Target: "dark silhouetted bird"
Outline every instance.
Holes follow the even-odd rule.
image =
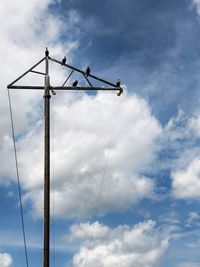
[[[120,87],[121,82],[119,78],[116,83],[116,86],[119,87]]]
[[[47,47],[46,46],[45,56],[49,56],[49,52]]]
[[[62,60],[62,64],[63,66],[66,62],[66,58],[65,56]]]
[[[74,87],[76,87],[78,84],[78,80],[75,80],[72,85]]]
[[[86,69],[85,74],[85,75],[87,78],[90,74],[90,70],[89,65]]]

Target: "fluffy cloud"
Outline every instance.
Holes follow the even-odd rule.
[[[193,132],[195,136],[200,137],[200,115],[199,115],[192,117],[189,122],[189,127]]]
[[[168,238],[163,234],[157,230],[156,230],[154,221],[149,220],[148,222],[140,223],[132,227],[125,225],[120,225],[113,229],[110,228],[97,222],[90,224],[87,223],[78,225],[73,225],[70,230],[70,232],[66,238],[70,243],[78,241],[82,242],[79,252],[73,256],[73,266],[76,267],[82,266],[87,262],[88,267],[98,266],[99,267],[112,267],[116,266],[131,267],[139,266],[144,267],[146,266],[151,267],[156,265],[168,247]]]
[[[54,150],[51,157],[54,162],[55,184],[54,196],[56,207],[56,215],[65,217],[65,213],[70,217],[89,216],[97,212],[97,202],[101,199],[99,206],[99,214],[103,214],[111,210],[118,211],[127,209],[144,197],[149,197],[153,194],[154,182],[143,174],[154,160],[157,148],[156,141],[162,130],[158,122],[152,115],[148,104],[135,96],[124,95],[119,98],[113,95],[98,94],[97,96],[89,96],[82,94],[64,96],[61,92],[52,100],[54,121]],[[77,46],[77,42],[69,41],[64,48],[57,40],[64,30],[69,32],[79,20],[77,11],[69,11],[68,17],[69,23],[66,28],[59,18],[53,17],[47,6],[55,1],[45,0],[38,4],[38,0],[34,0],[30,4],[23,1],[18,5],[13,1],[3,1],[0,8],[0,17],[4,22],[8,16],[14,18],[7,23],[3,23],[0,32],[3,37],[0,45],[0,49],[5,65],[0,74],[1,79],[4,87],[25,70],[43,56],[44,47],[48,45],[52,54],[58,56],[69,53]],[[27,193],[25,198],[32,201],[35,214],[42,215],[43,183],[43,128],[42,92],[25,91],[21,92],[12,92],[12,98],[15,128],[18,139],[17,145],[19,160],[19,169],[23,187]],[[0,182],[5,183],[15,178],[15,174],[12,147],[12,140],[8,134],[10,129],[9,115],[6,90],[4,89],[2,95],[0,108],[2,116],[0,122],[0,149],[1,153],[0,162],[2,167],[0,171]],[[58,70],[52,63],[51,70],[55,75],[52,84],[65,77],[63,71]],[[40,84],[44,81],[35,76],[31,76],[24,81]],[[117,107],[115,101],[119,102]]]
[[[52,196],[55,200],[55,215],[60,216],[77,217],[88,216],[96,214],[98,208],[98,214],[103,214],[110,211],[119,211],[128,209],[144,197],[151,197],[154,189],[154,184],[152,180],[142,174],[153,162],[158,148],[156,140],[161,133],[161,127],[153,116],[146,102],[133,95],[124,95],[119,98],[112,94],[101,93],[94,96],[88,96],[84,94],[78,95],[74,95],[64,98],[58,94],[53,100],[52,113],[54,123],[52,127],[53,134],[52,139],[53,148],[52,151],[52,166],[55,179],[54,182],[54,194],[52,190]],[[36,214],[42,215],[43,183],[43,146],[41,145],[43,141],[43,124],[39,120],[34,128],[18,142],[20,171],[24,187],[27,191],[26,198],[32,200]]]
[[[194,158],[190,164],[186,167],[188,168],[172,173],[172,176],[173,180],[172,184],[174,192],[174,195],[179,198],[192,199],[192,198],[196,199],[200,199],[200,159],[198,158]]]
[[[5,253],[0,253],[0,267],[11,267],[12,265],[12,258],[9,254]]]
[[[160,168],[163,169],[175,170],[179,166],[185,166],[194,156],[193,150],[194,138],[193,138],[195,130],[193,129],[191,121],[180,108],[176,116],[171,118],[165,126],[163,130],[162,138],[160,139],[161,143],[162,153],[161,159],[159,163]],[[183,153],[185,155],[182,157]]]
[[[71,19],[71,10],[68,15],[70,24],[66,29],[65,23],[62,23],[61,19],[52,15],[48,8],[49,4],[56,2],[52,0],[41,0],[43,1],[34,0],[29,3],[23,0],[18,3],[12,0],[10,1],[2,0],[0,8],[0,19],[1,25],[0,33],[1,37],[0,52],[2,56],[3,67],[0,72],[1,86],[0,113],[1,111],[0,128],[0,163],[1,167],[0,176],[0,183],[5,183],[15,176],[14,168],[8,166],[14,166],[12,155],[12,143],[9,137],[10,127],[8,103],[8,99],[6,89],[7,85],[31,66],[44,56],[45,47],[48,46],[51,54],[61,57],[65,54],[68,57],[69,52],[72,52],[74,48],[78,45],[78,41],[74,42],[69,40],[64,45],[59,42],[59,38],[63,32],[69,33],[76,22]],[[11,96],[12,100],[16,134],[21,135],[24,131],[28,132],[33,120],[37,120],[42,111],[36,107],[41,103],[42,96],[42,92],[35,92],[30,90],[28,91],[12,91]],[[43,84],[44,80],[34,74],[23,80],[23,84]],[[52,64],[51,68],[54,72],[54,77],[52,83],[65,78],[62,70],[58,71]],[[76,16],[78,20],[78,14]]]
[[[175,133],[179,132],[178,136],[180,145],[176,152],[177,153],[177,157],[174,161],[173,171],[171,172],[172,182],[173,195],[178,198],[187,199],[199,199],[200,195],[199,193],[200,185],[200,175],[199,177],[200,169],[199,147],[197,146],[200,135],[200,120],[199,115],[187,119],[185,123],[181,127],[180,131],[175,127],[176,130]],[[184,142],[184,147],[183,144],[182,139]]]
[[[161,163],[163,168],[167,168],[171,171],[172,185],[172,195],[177,198],[188,199],[199,199],[200,180],[199,173],[199,161],[200,163],[199,154],[200,151],[198,145],[200,134],[200,120],[199,115],[189,117],[183,112],[180,109],[177,117],[172,118],[164,128],[163,133],[162,143],[164,150],[162,161]],[[165,159],[163,164],[163,158]]]

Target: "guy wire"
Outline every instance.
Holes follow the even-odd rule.
[[[108,167],[109,157],[109,152],[107,151],[105,158],[105,162],[103,170],[102,178],[100,182],[100,186],[99,191],[97,196],[95,212],[95,218],[98,214],[99,208],[102,195],[103,184],[104,184],[106,173]],[[109,144],[113,137],[116,124],[117,113],[118,109],[119,101],[116,101],[115,108],[113,108],[113,112],[112,117],[113,115],[111,126],[111,133],[109,139]],[[88,263],[88,259],[90,251],[91,248],[94,235],[94,222],[91,226],[89,238],[88,252],[87,252],[85,260],[85,264],[82,265],[85,267],[87,267]]]
[[[26,266],[28,267],[29,265],[28,255],[27,250],[26,238],[25,229],[24,216],[22,200],[21,187],[20,179],[19,175],[19,171],[18,162],[16,146],[15,135],[14,126],[13,115],[11,101],[10,93],[9,89],[7,90],[8,94],[9,105],[10,115],[11,124],[12,134],[13,143],[14,153],[15,160],[16,172],[17,179],[18,191],[19,197],[20,207],[21,223],[23,236],[24,248],[26,262]]]

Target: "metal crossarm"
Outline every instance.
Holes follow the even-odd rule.
[[[81,87],[61,86],[49,86],[49,89],[52,90],[58,90],[65,91],[63,90],[69,91],[73,90],[76,91],[80,90],[81,91],[99,91],[115,91],[119,90],[118,88],[114,87],[93,87],[89,86]],[[45,87],[43,86],[21,86],[11,85],[13,86],[8,85],[7,88],[10,89],[25,89],[40,90],[44,90]]]
[[[115,91],[119,92],[117,94],[118,96],[122,94],[123,93],[123,89],[122,87],[110,82],[91,74],[90,73],[86,75],[85,71],[82,70],[76,67],[71,66],[71,65],[64,63],[63,62],[53,58],[48,55],[49,56],[47,56],[43,58],[33,66],[7,86],[8,89],[30,89],[43,90],[45,86],[34,86],[26,85],[20,86],[22,85],[16,85],[16,83],[26,75],[29,73],[33,73],[45,76],[47,74],[42,72],[34,70],[36,67],[46,59],[56,63],[72,70],[62,85],[63,86],[55,86],[53,87],[49,85],[49,89],[52,90],[73,90],[90,91],[92,90],[97,91],[101,90],[102,91]],[[69,86],[64,86],[74,72],[77,72],[82,74],[86,80],[89,85],[90,86],[75,86],[77,87]],[[88,77],[89,77],[102,83],[103,83],[104,86],[94,86],[92,84]]]

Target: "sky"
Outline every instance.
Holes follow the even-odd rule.
[[[90,65],[91,73],[114,83],[120,78],[124,93],[119,97],[113,92],[96,92],[62,91],[51,97],[51,266],[76,267],[200,267],[200,89],[200,46],[200,0],[109,0],[105,1],[91,0],[34,0],[26,1],[2,0],[0,7],[0,50],[2,66],[0,72],[1,87],[0,110],[0,267],[18,267],[25,266],[25,260],[16,174],[7,90],[7,85],[44,57],[45,48],[48,47],[51,57],[61,60],[66,55],[67,63],[84,70]],[[10,90],[13,114],[23,205],[29,263],[30,267],[42,265],[43,232],[43,91],[25,90]],[[68,69],[50,62],[50,82],[52,86],[61,86],[69,73]],[[32,73],[17,83],[23,85],[44,85],[43,77]],[[82,86],[86,85],[83,78],[75,72],[68,82],[69,86],[76,78]],[[35,70],[44,71],[44,63]]]

